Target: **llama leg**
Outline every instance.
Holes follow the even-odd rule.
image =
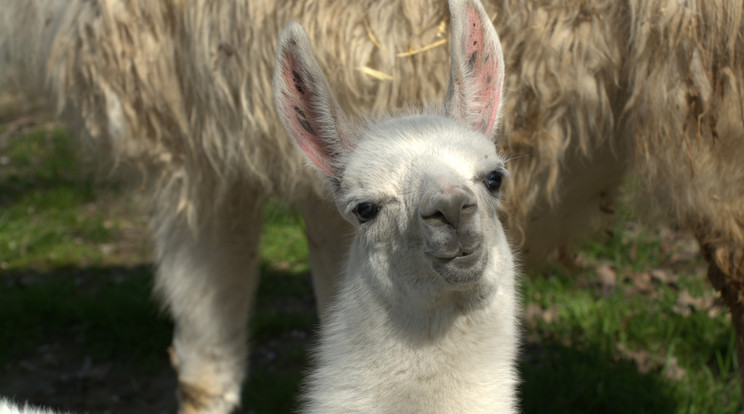
[[[260,201],[240,203],[232,203],[200,226],[196,236],[184,221],[172,219],[172,211],[162,210],[156,219],[156,235],[159,266],[156,279],[156,291],[166,304],[175,322],[175,330],[170,360],[178,373],[180,413],[229,413],[239,405],[241,388],[247,364],[247,325],[250,307],[258,283],[258,243],[260,232]]]
[[[731,312],[731,319],[735,329],[739,369],[740,387],[744,396],[744,248],[737,249],[715,248],[708,245],[702,248],[706,259],[709,263],[708,277],[713,287],[718,291]]]
[[[309,248],[309,258],[318,314],[322,318],[336,292],[342,266],[346,256],[351,239],[353,228],[339,216],[335,206],[325,201],[305,202],[301,209],[306,225],[306,232]]]

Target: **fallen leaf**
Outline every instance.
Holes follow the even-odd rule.
[[[616,273],[609,264],[603,264],[596,267],[595,269],[599,283],[599,293],[601,297],[609,297],[612,293],[617,283],[617,278]]]
[[[686,370],[679,366],[678,361],[676,357],[670,357],[668,360],[664,370],[664,376],[668,379],[672,380],[677,381],[681,380],[686,374]]]
[[[713,319],[717,317],[723,312],[723,308],[720,306],[714,306],[709,309],[708,310],[707,314],[709,318]]]
[[[558,312],[557,306],[553,306],[547,309],[543,309],[540,305],[536,304],[529,304],[526,309],[525,316],[527,320],[534,320],[541,319],[548,323],[551,323],[557,320]]]
[[[677,302],[673,307],[673,311],[678,314],[682,315],[686,317],[691,315],[692,311],[707,311],[713,307],[715,300],[714,296],[710,295],[699,297],[695,297],[690,294],[689,290],[685,288],[679,294]]]
[[[632,282],[633,288],[637,293],[645,294],[649,294],[653,292],[654,288],[652,284],[652,280],[650,274],[646,272],[638,273],[632,274],[630,278]]]
[[[545,310],[542,314],[543,319],[548,323],[551,323],[557,320],[557,310],[554,306],[550,308]]]
[[[679,277],[675,274],[670,271],[663,269],[655,269],[650,272],[651,279],[662,284],[669,285],[676,285],[679,279]]]
[[[537,318],[541,313],[542,312],[542,308],[537,304],[532,303],[527,306],[527,307],[525,311],[525,318],[528,320],[533,320]]]
[[[652,367],[651,359],[651,355],[649,351],[645,350],[638,350],[638,351],[627,349],[622,343],[618,342],[616,345],[617,350],[619,351],[623,358],[628,359],[634,361],[637,367],[639,373],[645,374],[650,372]]]

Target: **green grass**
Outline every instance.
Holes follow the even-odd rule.
[[[290,211],[285,207],[275,202],[268,202],[262,210],[263,218],[263,226],[261,246],[261,256],[266,264],[274,269],[290,271],[297,274],[308,272],[309,268],[307,261],[308,249],[303,230],[304,224],[300,215]]]
[[[669,227],[645,228],[632,225],[633,217],[625,212],[614,229],[603,237],[580,245],[577,271],[551,264],[530,271],[522,279],[525,343],[519,368],[522,375],[521,398],[525,413],[730,413],[741,412],[733,331],[725,311],[720,313],[714,294],[704,277],[704,263],[696,256],[683,252],[686,241],[667,235]],[[117,366],[132,367],[141,378],[169,369],[165,352],[173,329],[151,298],[152,268],[146,247],[124,249],[132,234],[146,230],[141,209],[109,209],[110,204],[126,203],[131,195],[115,186],[101,187],[80,161],[75,142],[63,131],[40,128],[0,141],[0,159],[7,156],[8,163],[0,168],[0,368],[13,375],[26,375],[19,361],[37,361],[39,350],[52,343],[63,350],[56,357],[75,360],[89,356],[96,362],[112,364],[110,379],[85,386],[117,390]],[[252,354],[250,380],[244,391],[245,408],[257,413],[287,412],[296,407],[296,397],[317,322],[310,285],[302,220],[282,206],[267,203],[261,251],[263,276],[251,327]],[[55,395],[32,390],[17,395],[44,403],[55,405]],[[614,274],[614,283],[600,283],[597,270]],[[668,280],[646,277],[656,269],[675,277]],[[83,403],[67,406],[78,411],[103,409]],[[0,396],[10,389],[8,377],[0,380]],[[683,300],[683,292],[694,299],[707,298],[705,304]],[[122,404],[112,411],[127,412]]]
[[[525,406],[529,412],[577,412],[706,412],[729,413],[739,412],[741,402],[734,361],[735,349],[731,326],[723,317],[711,318],[699,311],[685,318],[671,311],[676,301],[672,292],[664,292],[659,298],[627,297],[622,293],[598,300],[584,290],[577,290],[571,281],[561,276],[550,276],[525,285],[526,297],[549,294],[549,299],[535,301],[547,307],[558,306],[556,316],[551,323],[541,320],[531,325],[527,337],[541,345],[542,358],[536,366],[526,362],[522,365],[525,376],[524,394]],[[685,373],[681,379],[670,379],[665,375],[673,358]],[[637,364],[633,361],[635,355],[647,355],[647,361]]]
[[[102,254],[96,246],[107,241],[110,235],[105,223],[105,217],[100,214],[92,213],[86,207],[95,200],[93,180],[89,174],[85,174],[78,162],[73,142],[62,130],[47,131],[43,128],[38,128],[22,139],[14,139],[5,151],[10,162],[3,167],[0,180],[0,262],[5,269],[25,268],[32,265],[54,267],[102,262]]]
[[[693,296],[714,295],[701,270],[705,266],[700,258],[692,259],[676,272],[678,279],[671,281],[647,280],[639,285],[633,284],[639,273],[670,266],[671,254],[665,253],[658,233],[644,229],[632,238],[626,236],[627,215],[603,241],[584,244],[581,249],[586,267],[582,271],[569,273],[560,267],[550,266],[530,274],[524,285],[526,305],[532,304],[536,317],[527,321],[529,342],[540,344],[542,357],[537,366],[524,362],[525,383],[523,388],[526,412],[603,412],[735,413],[741,411],[733,330],[725,312],[720,312],[716,301],[707,309],[684,308],[680,303],[681,292],[686,290]],[[617,276],[617,283],[608,292],[600,293],[595,268],[608,262]]]

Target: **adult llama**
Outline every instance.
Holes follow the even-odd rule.
[[[501,183],[506,175],[505,158],[497,152],[493,140],[501,114],[504,67],[500,43],[487,14],[477,0],[451,0],[451,74],[443,110],[350,124],[314,58],[304,31],[298,24],[289,24],[279,38],[274,79],[275,105],[285,127],[309,162],[328,180],[338,212],[357,230],[337,293],[324,321],[315,367],[308,379],[306,413],[499,413],[516,412],[517,294],[515,283],[515,263],[498,215]]]
[[[294,19],[304,27],[340,104],[352,118],[415,102],[432,101],[447,89],[448,77],[439,69],[449,61],[441,28],[450,22],[445,1],[342,0],[276,2],[270,1],[0,0],[0,69],[18,74],[17,83],[29,90],[38,88],[70,123],[125,165],[132,162],[146,171],[153,207],[152,228],[157,251],[156,291],[176,323],[172,349],[183,412],[227,412],[238,404],[248,353],[246,324],[258,277],[259,205],[268,198],[277,198],[297,208],[306,218],[314,287],[321,311],[332,297],[351,228],[325,200],[329,189],[310,171],[284,131],[269,99],[276,44],[281,28]],[[744,0],[544,0],[485,0],[484,7],[501,37],[506,66],[499,150],[510,157],[511,178],[504,183],[506,228],[528,260],[538,259],[609,216],[623,179],[634,177],[638,194],[656,209],[647,213],[669,216],[696,236],[710,265],[708,278],[731,310],[739,350],[740,370],[744,370],[744,137]]]

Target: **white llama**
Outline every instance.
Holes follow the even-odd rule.
[[[328,178],[338,210],[357,230],[337,297],[323,326],[316,368],[309,374],[306,411],[316,413],[376,412],[387,413],[467,413],[515,411],[515,357],[519,346],[514,261],[498,216],[501,180],[506,175],[505,160],[496,150],[492,139],[500,116],[504,64],[498,36],[478,0],[451,0],[452,41],[452,69],[443,114],[421,114],[388,119],[360,127],[349,123],[311,51],[307,37],[299,24],[289,24],[280,36],[274,76],[275,103],[283,123],[311,164]]]

